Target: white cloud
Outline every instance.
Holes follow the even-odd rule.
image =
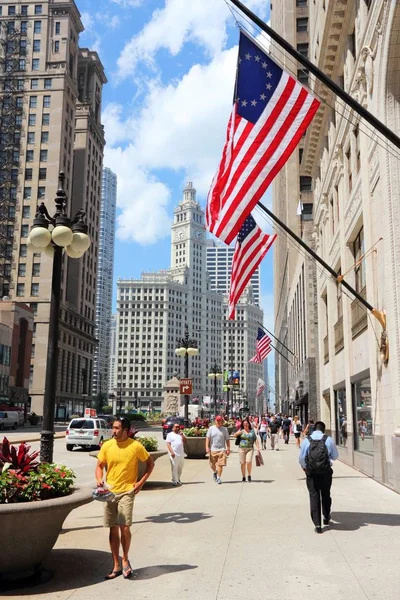
[[[165,7],[154,11],[151,19],[140,32],[131,39],[125,46],[118,60],[118,77],[124,78],[130,75],[134,75],[138,62],[142,61],[155,68],[155,56],[158,51],[163,48],[167,49],[172,56],[177,56],[186,42],[193,42],[202,47],[208,56],[214,56],[224,48],[226,43],[228,23],[233,22],[233,18],[227,6],[223,1],[209,0],[190,0],[190,7],[187,0],[166,0]],[[249,7],[258,10],[259,14],[265,14],[266,6],[265,0],[250,0],[246,3]]]

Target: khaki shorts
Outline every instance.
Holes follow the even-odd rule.
[[[104,527],[111,527],[121,525],[132,526],[132,520],[134,501],[135,497],[134,490],[122,494],[116,495],[114,501],[105,503],[103,522]]]
[[[240,464],[251,463],[253,458],[254,450],[253,448],[239,448],[239,458]]]
[[[226,466],[227,462],[227,456],[225,451],[211,451],[209,457],[210,462],[211,466],[213,469],[217,466],[222,467]]]

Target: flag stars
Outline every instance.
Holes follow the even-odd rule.
[[[249,53],[248,52],[245,56],[246,60],[250,60],[251,58],[251,54]]]
[[[272,74],[269,70],[267,73],[267,77],[270,78],[272,78]]]
[[[272,87],[272,86],[269,82],[267,85],[266,83],[266,87],[269,91]]]
[[[256,62],[260,62],[261,58],[260,60],[260,56],[257,55],[254,57]]]
[[[243,100],[241,103],[243,107],[246,107],[248,103],[246,100]]]
[[[254,108],[257,104],[257,102],[255,99],[251,101],[251,106],[254,106]]]
[[[262,68],[265,69],[266,69],[268,65],[267,66],[267,62],[264,61],[262,64]]]
[[[266,95],[264,93],[260,95],[260,99],[263,101],[267,100],[266,99]]]

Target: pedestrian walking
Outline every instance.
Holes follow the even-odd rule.
[[[306,474],[306,480],[310,501],[310,510],[311,518],[314,524],[316,533],[322,533],[321,518],[321,505],[324,525],[328,525],[331,517],[331,494],[332,476],[333,472],[332,467],[332,461],[338,459],[338,452],[335,444],[333,440],[330,436],[325,435],[325,424],[321,421],[316,421],[314,432],[303,440],[300,451],[299,462]]]
[[[131,422],[124,418],[116,418],[112,426],[112,438],[103,443],[99,452],[95,475],[98,487],[104,487],[103,472],[106,468],[106,483],[113,493],[114,497],[112,501],[105,503],[103,525],[110,529],[109,538],[113,562],[112,571],[104,578],[113,579],[122,574],[127,579],[132,575],[132,569],[129,559],[129,552],[131,540],[131,534],[130,527],[132,523],[133,508],[135,496],[139,493],[154,468],[154,461],[141,443],[128,437]],[[147,463],[145,473],[141,479],[137,482],[139,461]],[[122,571],[121,569],[119,551],[122,545]]]
[[[298,416],[299,415],[295,415],[292,422],[292,432],[296,440],[296,445],[299,449],[300,447],[300,438],[302,430],[302,425]]]
[[[285,444],[289,444],[291,421],[287,414],[285,416],[282,421],[282,430],[284,441]]]
[[[278,452],[279,448],[279,440],[280,426],[278,421],[276,417],[272,417],[269,424],[270,439],[270,443],[271,449],[272,450],[276,449]]]
[[[266,443],[267,435],[268,425],[267,421],[265,417],[262,417],[259,427],[258,432],[261,442],[262,449],[266,449]]]
[[[211,426],[208,430],[206,438],[206,452],[209,456],[210,465],[213,472],[213,479],[219,484],[223,483],[221,479],[223,468],[227,463],[227,458],[230,453],[230,443],[229,434],[227,428],[222,425],[223,421],[223,417],[219,415],[215,419],[215,425]]]
[[[179,423],[175,423],[171,431],[167,436],[166,443],[169,454],[171,468],[172,482],[173,486],[181,485],[181,476],[184,464],[184,443],[186,438],[182,432]]]
[[[246,482],[246,469],[247,471],[247,481],[251,483],[252,462],[254,451],[254,445],[256,445],[258,453],[260,452],[260,448],[256,433],[252,427],[249,419],[247,418],[242,421],[242,426],[240,430],[234,434],[234,437],[240,437],[239,450],[239,459],[241,467],[242,478],[242,482]]]
[[[310,419],[304,430],[304,437],[311,436],[315,429],[314,419]]]

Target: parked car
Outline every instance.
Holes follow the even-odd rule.
[[[112,437],[112,429],[106,422],[106,421],[97,417],[98,418],[74,418],[69,424],[67,429],[65,438],[66,442],[66,449],[71,452],[75,446],[83,446],[90,447],[94,449],[100,449],[102,443]]]
[[[99,414],[98,413],[97,418],[104,420],[109,427],[112,428],[112,425],[115,419],[115,416],[113,415],[103,414]]]
[[[15,429],[16,429],[19,423],[19,416],[18,411],[10,411],[6,410],[8,411],[0,411],[0,430],[2,430],[6,428]]]
[[[174,424],[179,423],[181,429],[184,429],[184,418],[182,417],[170,417],[168,418],[167,418],[162,426],[163,439],[165,440],[167,436],[172,430]]]

